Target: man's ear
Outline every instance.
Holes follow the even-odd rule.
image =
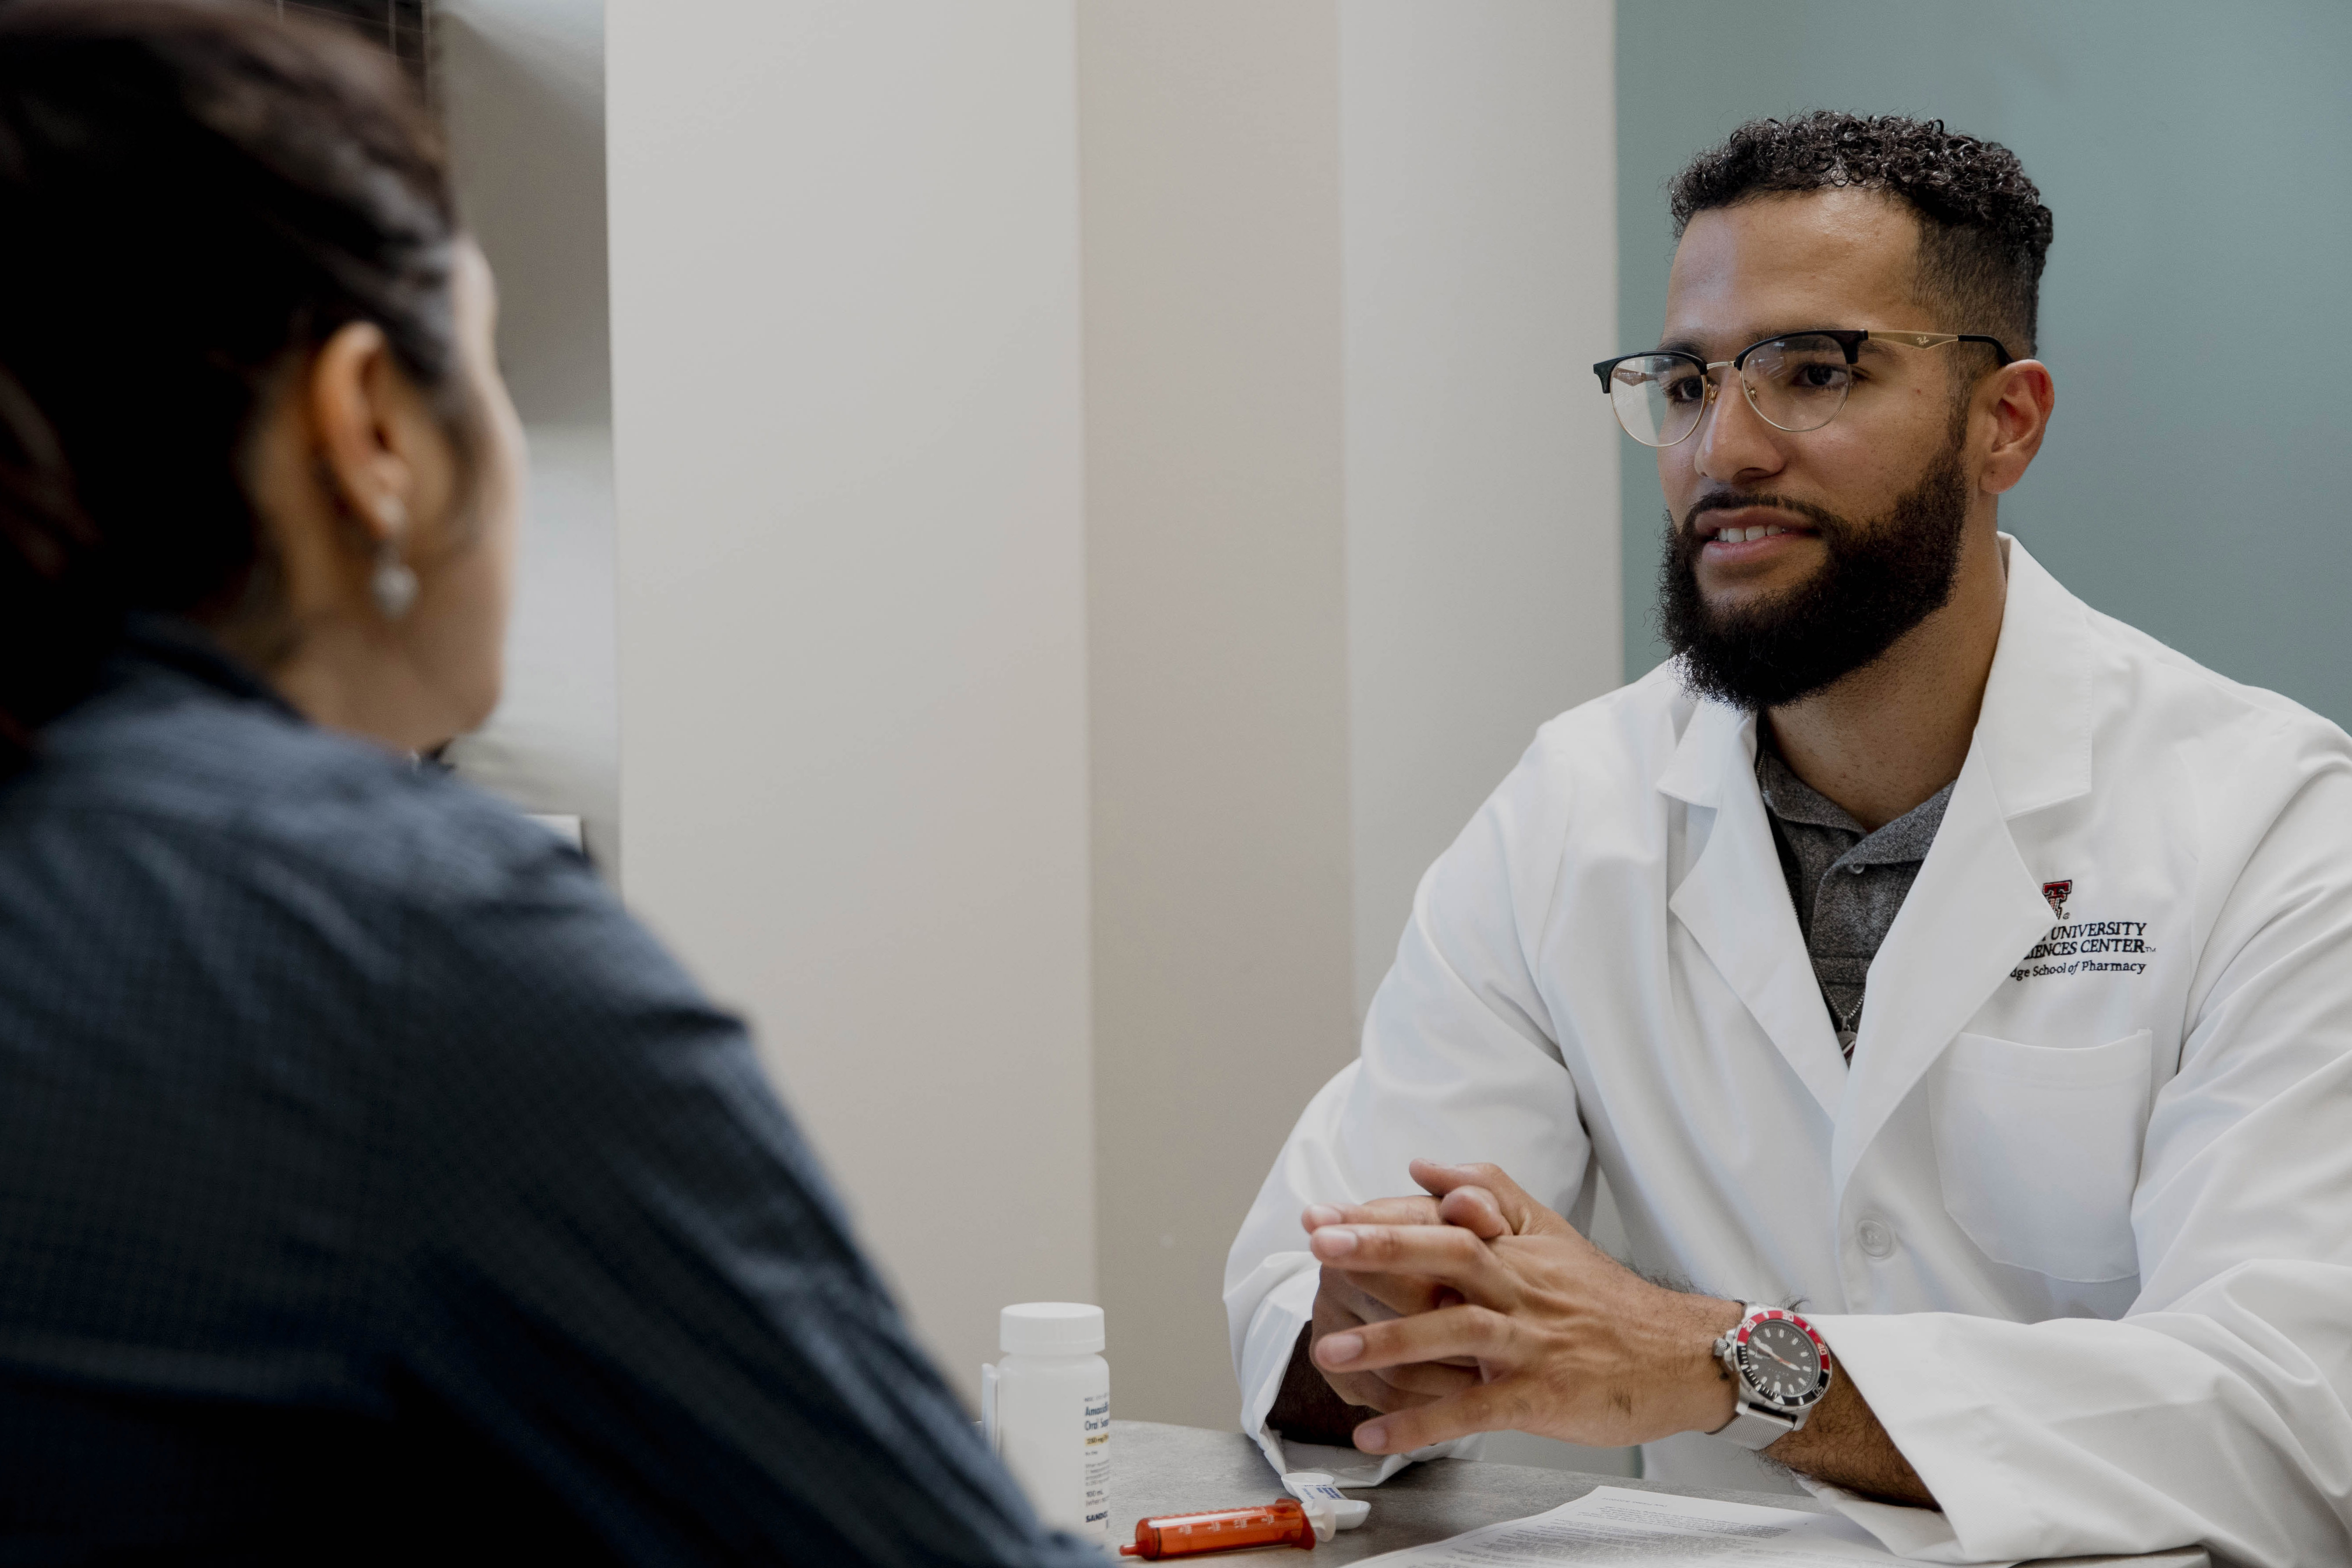
[[[2054,384],[2046,365],[2036,360],[2016,361],[1996,372],[1984,395],[1993,428],[1992,443],[1987,454],[1980,480],[1983,490],[1995,495],[2005,493],[2021,480],[2042,443],[2054,405]]]

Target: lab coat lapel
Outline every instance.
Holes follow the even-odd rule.
[[[1670,897],[1670,908],[1829,1116],[1838,1114],[1846,1072],[1794,910],[1755,778],[1756,719],[1722,704],[1704,701],[1694,714],[1659,788],[1697,809],[1712,809],[1715,817],[1697,861]]]
[[[1911,1089],[2052,922],[2052,913],[2012,840],[1982,755],[1972,747],[1928,856],[1871,966],[1860,1032],[1832,1152],[1832,1189],[1841,1193],[1864,1151]]]
[[[1832,1186],[1841,1194],[1864,1151],[1905,1098],[2054,919],[2012,831],[2012,820],[2090,790],[2093,654],[2084,622],[2087,611],[2005,535],[2010,576],[2002,629],[1971,746],[1931,850],[1871,967],[1862,1025],[1832,1150]]]

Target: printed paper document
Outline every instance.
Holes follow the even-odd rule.
[[[1843,1517],[1602,1486],[1578,1500],[1542,1514],[1482,1528],[1443,1542],[1369,1559],[1385,1568],[1517,1568],[1520,1565],[1574,1563],[1579,1568],[1663,1568],[1675,1563],[1754,1564],[1760,1568],[1856,1568],[1915,1563],[1917,1560],[1891,1554],[1861,1527]]]

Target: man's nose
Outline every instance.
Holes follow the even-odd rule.
[[[1762,419],[1748,398],[1739,374],[1727,367],[1715,385],[1715,391],[1693,437],[1695,467],[1702,477],[1726,484],[1737,484],[1743,477],[1777,471],[1783,458],[1775,438],[1779,433]]]

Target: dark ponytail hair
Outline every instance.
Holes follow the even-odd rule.
[[[267,626],[278,607],[276,559],[257,520],[243,473],[250,431],[266,396],[342,325],[365,319],[383,329],[396,358],[460,437],[467,427],[450,291],[457,223],[441,143],[406,81],[390,62],[352,39],[235,0],[0,0],[0,775],[24,765],[39,727],[86,695],[131,610]]]

